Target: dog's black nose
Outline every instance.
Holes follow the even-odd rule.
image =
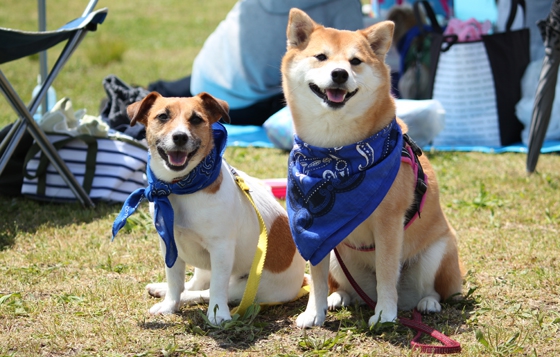
[[[175,145],[180,146],[181,146],[187,143],[188,139],[188,138],[187,134],[183,132],[178,132],[180,133],[174,133],[172,136],[173,141]]]
[[[348,77],[349,76],[347,71],[343,69],[339,68],[335,69],[331,72],[331,74],[332,79],[335,83],[340,84],[344,83],[347,81]]]

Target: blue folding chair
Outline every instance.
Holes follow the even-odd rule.
[[[33,117],[52,83],[72,54],[89,31],[96,31],[97,25],[102,24],[106,17],[108,12],[107,8],[94,11],[97,0],[90,0],[81,17],[74,20],[54,31],[34,32],[22,31],[0,27],[0,64],[20,59],[46,50],[64,41],[67,43],[52,68],[44,80],[40,89],[27,107],[0,69],[0,88],[10,104],[18,115],[18,118],[6,136],[0,144],[0,176],[26,131],[32,136],[51,163],[78,199],[84,206],[94,207],[94,204],[86,192],[68,168]]]

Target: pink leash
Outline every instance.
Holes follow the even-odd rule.
[[[412,348],[418,348],[422,353],[439,354],[446,354],[461,353],[461,345],[456,341],[448,337],[442,333],[422,323],[422,318],[420,313],[415,308],[413,311],[413,319],[399,318],[399,322],[403,325],[417,331],[417,333],[411,341]],[[374,310],[375,310],[376,303],[361,289],[353,278],[345,265],[337,249],[335,247],[334,252],[340,265],[347,278],[355,290],[368,306]],[[418,342],[424,333],[425,334],[429,335],[443,344],[443,346],[429,345]]]

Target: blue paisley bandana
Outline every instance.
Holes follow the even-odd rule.
[[[144,198],[154,203],[154,223],[157,231],[165,243],[166,249],[165,262],[168,267],[172,267],[177,259],[178,253],[173,231],[174,223],[174,212],[168,197],[171,194],[181,195],[194,193],[208,186],[214,182],[220,173],[223,153],[227,142],[227,131],[221,123],[217,122],[212,125],[214,141],[214,146],[209,155],[184,178],[177,182],[169,183],[161,181],[154,177],[149,165],[150,156],[148,160],[147,172],[148,188],[135,190],[125,202],[113,225],[112,234],[114,239],[120,229],[124,227],[128,217],[134,213]]]
[[[290,154],[288,171],[287,206],[292,234],[297,247],[303,258],[316,265],[374,211],[384,198],[395,178],[400,167],[403,138],[400,127],[394,119],[388,126],[369,138],[348,146],[329,148],[314,147],[305,143],[295,135],[295,144]]]

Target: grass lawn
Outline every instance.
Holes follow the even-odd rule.
[[[110,242],[110,228],[121,206],[101,204],[91,211],[76,204],[61,205],[40,203],[22,198],[0,197],[0,356],[300,356],[418,356],[408,346],[414,332],[397,324],[368,329],[367,322],[373,311],[366,307],[354,306],[329,313],[325,326],[304,331],[295,327],[295,318],[305,307],[307,298],[288,304],[262,309],[257,316],[249,316],[220,327],[211,326],[204,319],[205,305],[189,307],[172,316],[151,316],[146,312],[156,301],[145,294],[146,283],[164,280],[164,264],[159,252],[158,238],[144,205],[114,241]],[[443,207],[460,240],[460,255],[468,271],[463,288],[465,299],[458,303],[446,303],[441,314],[425,316],[423,321],[461,342],[464,356],[555,356],[560,354],[560,155],[541,155],[535,175],[525,174],[525,154],[428,153],[439,177]],[[189,73],[194,58],[204,40],[231,8],[235,0],[181,1],[177,0],[112,2],[100,0],[97,8],[109,6],[109,16],[98,32],[89,34],[54,83],[59,98],[69,96],[75,109],[85,108],[95,116],[104,93],[101,83],[106,75],[115,74],[128,83],[143,85],[160,78],[176,79]],[[279,150],[251,148],[227,148],[226,157],[233,166],[261,178],[285,177],[287,153]],[[0,12],[0,26],[34,30],[37,25],[36,2],[3,0]],[[37,57],[0,66],[19,93],[31,93],[38,68]],[[47,27],[52,30],[81,12],[86,1],[47,2]],[[14,120],[12,111],[4,99],[0,99],[0,128]],[[51,65],[56,57],[54,50],[48,53]]]

